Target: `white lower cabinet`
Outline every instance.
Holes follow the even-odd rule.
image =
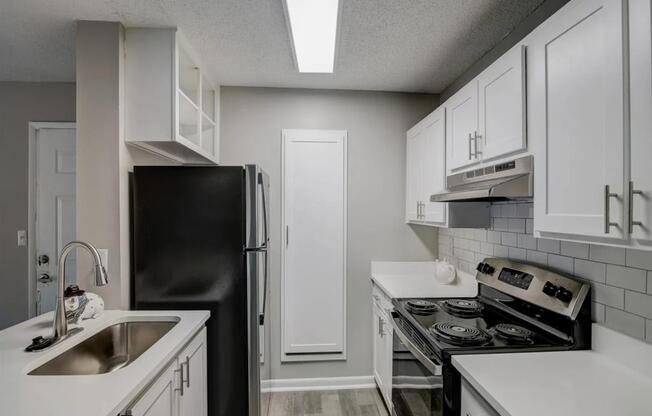
[[[388,408],[391,410],[392,375],[393,335],[393,329],[390,320],[389,312],[391,308],[391,300],[382,293],[374,286],[373,297],[373,311],[372,315],[373,323],[373,372],[375,381]]]
[[[461,390],[461,416],[498,416],[498,413],[464,380],[463,379]]]
[[[205,416],[207,412],[206,331],[204,327],[190,342],[169,364],[166,368],[158,377],[121,415],[132,416]]]

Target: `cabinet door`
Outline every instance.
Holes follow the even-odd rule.
[[[624,238],[624,172],[623,43],[622,24],[623,2],[616,0],[577,0],[567,4],[532,33],[528,47],[528,89],[531,120],[529,135],[534,145],[536,170],[535,181],[535,231],[620,239]],[[607,185],[614,198],[607,195]]]
[[[207,412],[207,403],[206,344],[206,329],[204,328],[179,355],[178,359],[184,385],[182,390],[180,390],[179,404],[179,416],[206,416]]]
[[[632,224],[632,238],[648,241],[652,241],[652,168],[649,160],[652,155],[652,26],[651,17],[652,13],[650,0],[630,0],[629,5],[630,14],[629,19],[631,107],[631,172],[632,190],[637,190],[643,192],[631,194],[632,208],[632,221],[642,224]]]
[[[426,125],[422,134],[422,150],[419,155],[422,161],[422,201],[424,201],[423,216],[423,220],[429,223],[445,225],[446,221],[446,203],[430,202],[430,196],[446,188],[445,143],[445,108],[442,107],[428,117]]]
[[[384,383],[382,391],[386,403],[391,413],[392,399],[391,401],[392,387],[392,376],[393,354],[393,329],[387,317],[383,317],[382,322],[383,322],[382,335],[384,353],[382,358],[383,360],[383,374],[382,378]]]
[[[384,365],[385,348],[382,337],[383,321],[382,314],[378,306],[374,302],[372,315],[373,321],[373,364],[374,378],[379,388],[382,392],[385,385],[384,374],[385,374]]]
[[[148,389],[129,409],[128,415],[136,416],[178,416],[177,388],[179,377],[176,359],[159,377]]]
[[[447,170],[452,170],[473,164],[479,160],[476,153],[476,147],[475,138],[477,134],[478,124],[477,81],[474,80],[467,85],[450,98],[445,104],[446,112],[446,139],[447,157],[446,162]]]
[[[525,73],[524,69],[525,49],[524,45],[518,45],[505,54],[478,76],[479,139],[483,160],[491,159],[526,149],[525,96]]]
[[[461,390],[461,416],[498,416],[498,413],[483,399],[479,395],[466,381],[463,380]]]
[[[420,125],[407,132],[406,151],[406,222],[412,222],[421,221],[420,209],[422,182],[422,170],[421,161],[422,159],[420,155],[422,140],[421,141],[422,129]]]

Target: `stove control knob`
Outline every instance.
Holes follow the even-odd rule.
[[[572,292],[563,287],[560,286],[555,294],[556,298],[565,303],[569,303],[572,299],[573,295]]]
[[[556,296],[557,292],[558,294],[558,289],[556,285],[549,281],[547,281],[544,286],[542,291],[547,295],[553,297],[551,296]]]
[[[482,273],[491,275],[495,272],[495,268],[490,265],[491,264],[480,262],[476,268],[476,270]]]

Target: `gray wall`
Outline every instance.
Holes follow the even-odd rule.
[[[438,248],[440,256],[451,256],[459,268],[472,271],[478,262],[487,256],[504,257],[537,264],[590,281],[592,288],[592,312],[593,320],[623,333],[652,342],[652,253],[643,251],[546,239],[537,239],[532,236],[533,220],[532,203],[501,203],[492,205],[492,226],[489,230],[473,229],[444,229],[440,231]]]
[[[28,121],[75,121],[75,83],[42,83],[0,82],[0,270],[0,282],[3,288],[0,292],[0,330],[28,318],[28,256],[27,247],[17,247],[16,242],[16,230],[21,229],[26,230],[28,217]]]
[[[418,227],[413,228],[404,225],[405,159],[405,131],[434,109],[438,102],[438,96],[388,93],[286,89],[223,87],[221,91],[221,162],[225,165],[252,163],[260,164],[271,176],[271,295],[270,303],[271,349],[268,353],[264,377],[274,379],[372,375],[370,260],[431,260],[436,254],[436,230]],[[343,129],[348,131],[348,255],[347,286],[347,361],[280,364],[280,257],[281,199],[281,132],[282,128]]]

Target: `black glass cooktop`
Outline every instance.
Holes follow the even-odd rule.
[[[536,351],[568,349],[570,342],[546,332],[522,320],[476,298],[477,299],[418,299],[419,306],[433,304],[437,307],[415,309],[414,305],[417,299],[394,299],[395,310],[407,319],[430,342],[433,349],[439,355],[484,352]]]

